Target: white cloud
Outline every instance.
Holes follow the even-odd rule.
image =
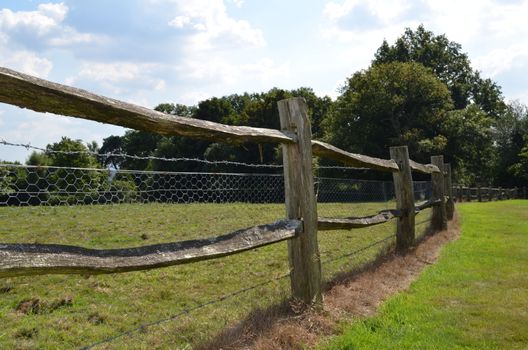
[[[137,99],[136,104],[148,105],[148,100],[142,95],[146,91],[153,91],[160,92],[166,90],[166,81],[159,77],[167,68],[159,64],[149,63],[117,62],[110,63],[94,62],[83,62],[77,74],[65,79],[65,84],[69,85],[85,87],[103,94],[109,94],[116,98],[120,98],[131,101]]]
[[[77,32],[74,28],[63,24],[65,18],[69,9],[64,3],[53,4],[53,3],[39,4],[36,11],[19,11],[15,12],[8,9],[4,9],[0,10],[0,29],[3,33],[4,37],[8,38],[13,42],[19,45],[34,46],[48,46],[52,47],[86,43],[92,42],[105,39],[91,34]]]
[[[254,85],[272,83],[289,76],[291,69],[288,62],[277,65],[274,61],[269,58],[264,58],[259,60],[254,63],[242,63],[234,62],[224,58],[219,57],[215,57],[210,59],[198,59],[186,60],[178,70],[183,77],[190,80],[204,84],[209,82],[226,87],[234,87],[242,81],[249,81]]]
[[[53,66],[52,62],[45,58],[39,56],[32,52],[24,50],[15,51],[0,47],[0,66],[4,66],[28,74],[44,78],[48,76]]]
[[[408,0],[346,0],[341,3],[331,2],[326,4],[323,10],[323,15],[331,21],[335,21],[347,16],[353,11],[359,7],[364,7],[369,14],[385,22],[386,22],[398,17],[408,9],[410,5]]]
[[[167,24],[170,26],[178,28],[182,28],[186,25],[191,23],[191,18],[187,16],[177,16]]]
[[[527,61],[528,55],[528,46],[525,44],[513,44],[513,45],[503,48],[494,49],[485,53],[484,55],[477,57],[474,61],[474,65],[485,72],[492,77],[509,70],[513,68],[516,61],[520,60]]]
[[[235,6],[239,8],[242,7],[242,6],[244,2],[244,0],[229,0],[229,2],[233,3]]]
[[[172,20],[168,22],[168,25],[178,29],[186,28],[194,31],[189,38],[189,49],[198,50],[211,49],[215,47],[224,45],[233,46],[250,45],[254,47],[264,47],[266,44],[262,31],[253,27],[248,21],[235,19],[229,16],[223,0],[197,0],[193,1],[171,0],[169,2],[175,5],[177,14]]]

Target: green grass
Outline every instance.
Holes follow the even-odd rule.
[[[416,282],[412,284],[409,291],[398,295],[383,304],[377,316],[355,322],[346,328],[343,335],[333,339],[324,349],[528,349],[528,201],[513,200],[509,201],[486,203],[466,203],[458,206],[461,217],[461,238],[445,247],[438,263],[427,268]]]
[[[286,241],[224,258],[155,270],[109,275],[86,276],[68,275],[35,276],[0,279],[0,349],[68,349],[81,347],[150,322],[169,317],[183,310],[237,290],[269,280],[288,271]],[[284,217],[284,204],[123,204],[103,206],[0,208],[0,242],[29,242],[70,244],[96,248],[126,247],[215,236],[245,227],[271,222]],[[204,341],[228,325],[245,317],[253,308],[275,305],[289,296],[289,279],[285,278],[266,286],[162,324],[146,328],[129,336],[122,337],[97,349],[127,349],[176,348]],[[394,233],[394,222],[362,230],[321,232],[319,236],[322,261],[332,259]],[[393,243],[389,241],[355,256],[341,259],[323,265],[323,275],[327,281],[340,272],[352,269],[373,259],[380,250]],[[320,215],[360,215],[371,214],[386,207],[387,203],[360,204],[319,204]],[[31,312],[22,312],[16,308],[27,299],[39,300],[39,306]]]

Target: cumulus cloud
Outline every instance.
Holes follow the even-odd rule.
[[[250,45],[254,47],[260,47],[265,46],[266,42],[261,30],[253,27],[248,21],[233,18],[229,16],[228,12],[223,0],[198,0],[194,1],[172,0],[168,1],[175,6],[176,16],[167,24],[177,29],[187,29],[193,32],[189,39],[190,49],[198,50],[209,49],[226,45],[231,46]],[[235,5],[242,6],[242,1],[234,1]]]
[[[5,48],[0,47],[0,66],[3,66],[20,71],[24,73],[44,78],[48,76],[53,66],[52,62],[46,58],[38,56],[38,55],[32,52],[25,50],[12,51]]]
[[[38,5],[36,11],[19,11],[15,12],[8,9],[4,9],[0,10],[0,29],[4,35],[11,40],[12,44],[29,48],[37,48],[58,47],[92,42],[103,39],[90,33],[79,33],[73,28],[64,24],[63,22],[68,12],[68,7],[63,3],[46,3]]]
[[[184,79],[187,79],[204,84],[211,83],[225,87],[234,87],[242,81],[247,81],[256,87],[259,85],[263,86],[267,84],[275,82],[286,77],[290,74],[290,63],[276,64],[271,58],[264,58],[252,63],[244,63],[234,62],[228,59],[221,57],[207,58],[187,60],[179,67],[178,71]]]
[[[65,82],[70,85],[86,85],[90,86],[94,83],[99,84],[98,89],[111,93],[113,95],[127,95],[141,90],[162,91],[166,89],[166,83],[164,79],[156,77],[163,71],[163,67],[157,64],[147,63],[119,62],[106,63],[100,62],[83,62],[78,73],[74,76],[67,78]]]

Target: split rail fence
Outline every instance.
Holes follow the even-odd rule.
[[[234,144],[248,143],[280,143],[282,147],[286,218],[272,223],[245,228],[209,239],[192,240],[120,249],[89,249],[77,246],[44,244],[0,243],[0,277],[46,274],[102,274],[150,269],[222,257],[286,240],[288,244],[292,298],[308,304],[321,304],[321,263],[317,236],[319,231],[353,229],[381,224],[397,219],[396,246],[397,251],[405,251],[415,243],[415,217],[425,208],[432,208],[431,231],[446,230],[448,220],[453,217],[455,198],[451,181],[451,166],[444,163],[443,156],[432,156],[430,164],[420,164],[410,159],[406,146],[390,148],[390,159],[381,159],[347,152],[324,142],[312,140],[311,128],[304,100],[298,97],[278,102],[281,130],[227,125],[201,120],[168,115],[145,108],[90,93],[86,91],[54,83],[0,67],[0,102],[34,110],[96,121],[166,135],[174,135]],[[318,216],[312,161],[314,156],[335,160],[347,166],[366,168],[392,173],[397,207],[367,216],[330,218]],[[432,183],[432,199],[416,204],[411,172],[430,174]],[[504,195],[505,191],[499,191],[499,198]]]

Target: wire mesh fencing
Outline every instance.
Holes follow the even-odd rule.
[[[417,240],[419,240],[425,236],[430,228],[431,219],[432,215],[432,208],[427,208],[422,210],[418,213],[415,218],[415,235]],[[432,183],[429,181],[413,181],[413,187],[415,198],[416,204],[426,201],[432,200]]]

